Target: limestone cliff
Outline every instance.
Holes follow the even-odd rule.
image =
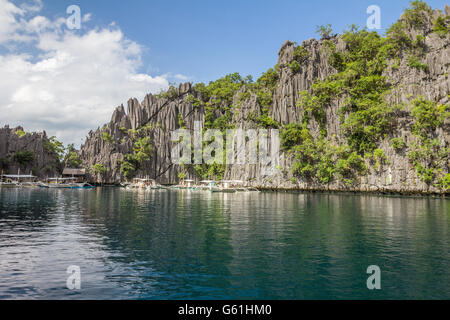
[[[172,164],[170,153],[174,145],[170,140],[171,132],[181,127],[193,130],[195,121],[201,121],[207,127],[225,128],[223,122],[233,128],[278,128],[281,132],[293,124],[298,125],[298,132],[306,133],[319,157],[326,156],[339,167],[342,163],[341,155],[345,154],[345,161],[351,162],[352,154],[363,162],[357,165],[365,169],[332,172],[326,179],[318,179],[314,174],[324,166],[320,159],[306,159],[298,148],[284,148],[278,173],[266,176],[258,165],[224,165],[220,178],[249,181],[251,185],[263,188],[279,188],[313,190],[337,190],[448,193],[450,136],[449,102],[450,80],[448,76],[450,61],[450,37],[448,31],[450,7],[446,6],[445,13],[427,8],[411,8],[391,30],[390,38],[386,39],[361,31],[350,31],[345,35],[327,36],[320,40],[311,39],[303,42],[301,46],[289,41],[282,45],[276,67],[265,75],[273,75],[270,82],[262,78],[256,84],[242,79],[230,82],[235,90],[230,101],[213,95],[215,88],[187,83],[159,95],[148,94],[140,104],[135,98],[128,101],[127,110],[122,106],[116,108],[109,123],[89,134],[79,153],[85,167],[91,170],[91,180],[117,183],[127,179],[120,169],[128,155],[135,153],[137,137],[149,136],[151,144],[151,155],[137,167],[132,176],[147,176],[165,184],[176,184],[181,176],[200,179],[201,172],[193,166],[179,166]],[[364,81],[383,81],[382,89],[364,88],[359,98],[367,97],[367,101],[381,101],[380,105],[390,109],[389,113],[381,113],[388,123],[376,127],[379,110],[366,116],[363,101],[358,100],[357,87]],[[357,56],[363,41],[375,41],[378,45],[371,59]],[[356,113],[363,123],[362,137],[353,131],[350,121]],[[432,126],[422,123],[427,116],[420,112],[423,104],[436,118]],[[97,164],[101,164],[107,169],[100,174],[91,169]],[[314,170],[307,171],[302,162],[309,161]],[[384,61],[379,57],[382,50],[390,50]],[[306,144],[305,138],[298,138],[298,144]],[[344,87],[349,83],[355,84],[355,88]],[[327,171],[333,171],[333,165],[328,164]],[[323,141],[327,142],[326,147],[318,147]],[[327,152],[331,147],[341,151]],[[371,106],[367,106],[367,112],[372,112]],[[357,63],[365,63],[361,69]],[[218,178],[210,173],[209,178]],[[383,61],[380,66],[372,65]]]
[[[59,161],[51,146],[50,142],[45,132],[35,133],[25,133],[22,127],[10,128],[7,126],[0,128],[0,168],[4,174],[17,174],[20,168],[21,174],[31,174],[42,177],[59,175],[61,169]]]

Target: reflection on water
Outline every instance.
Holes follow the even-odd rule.
[[[256,193],[223,194],[206,192],[170,191],[131,191],[115,188],[100,188],[93,190],[0,189],[0,299],[212,299],[317,299],[450,298],[449,243],[450,199],[387,197],[367,195]],[[382,291],[369,291],[366,286],[368,265],[379,265],[382,273]],[[81,266],[81,291],[71,291],[66,288],[66,270],[69,265]]]

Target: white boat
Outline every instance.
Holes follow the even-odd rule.
[[[38,183],[36,182],[24,182],[20,183],[21,187],[24,188],[34,188],[38,187]]]
[[[213,192],[230,193],[234,193],[241,189],[240,188],[236,183],[238,183],[237,182],[233,180],[223,180],[218,182],[218,185],[211,190]]]
[[[40,182],[39,181],[38,186],[42,188],[47,188],[51,189],[55,188],[72,189],[90,189],[95,188],[95,187],[85,182],[78,183],[76,178],[49,178],[46,183],[44,182]]]
[[[2,181],[0,183],[0,187],[5,188],[9,188],[20,187],[22,186],[18,183],[16,182],[12,182]]]
[[[244,181],[240,180],[224,180],[217,182],[213,180],[206,180],[200,181],[198,185],[194,185],[194,180],[182,180],[179,185],[171,186],[170,189],[180,189],[196,191],[208,191],[216,193],[220,192],[223,193],[248,192],[259,192],[259,190],[253,187],[248,187]]]
[[[194,184],[195,181],[194,180],[184,179],[184,181],[183,179],[178,187],[178,189],[196,190],[196,186]]]
[[[21,175],[19,170],[18,174],[10,174],[4,175],[3,172],[0,176],[0,187],[4,188],[11,187],[37,187],[36,176],[30,175],[32,174],[26,175]]]
[[[241,180],[223,180],[218,183],[218,185],[211,188],[212,193],[213,192],[232,193],[239,192],[259,192],[259,190],[255,188],[246,186],[245,182]]]
[[[198,186],[196,186],[196,190],[205,191],[212,191],[210,190],[214,189],[216,182],[212,180],[202,180],[204,181],[200,181],[200,185]]]
[[[237,191],[233,188],[213,187],[215,188],[211,189],[211,192],[216,193],[236,193]]]
[[[126,189],[131,190],[135,189],[150,190],[166,189],[165,187],[157,183],[155,179],[143,178],[133,178],[133,183],[126,185]]]
[[[41,182],[37,185],[42,188],[69,188],[73,186],[75,186],[76,179],[74,178],[49,178],[48,180],[47,178],[47,182]]]
[[[166,190],[169,188],[167,187],[157,183],[156,180],[152,179],[150,179],[150,183],[147,188],[147,190]]]
[[[88,183],[84,182],[82,183],[76,183],[74,187],[72,188],[75,189],[91,189],[96,187]]]
[[[146,189],[147,185],[146,183],[147,179],[138,178],[134,178],[132,183],[126,185],[126,189],[129,190],[142,189]]]

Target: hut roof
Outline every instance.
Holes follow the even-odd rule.
[[[65,168],[63,171],[63,175],[84,176],[83,175],[87,174],[85,169],[83,169]]]

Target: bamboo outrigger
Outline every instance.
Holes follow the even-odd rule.
[[[133,178],[133,183],[126,185],[126,189],[139,189],[150,190],[165,189],[165,187],[157,183],[155,179],[145,178]]]
[[[47,178],[47,183],[42,182],[38,183],[38,186],[42,188],[55,188],[74,189],[90,189],[95,188],[95,187],[85,182],[78,183],[76,178],[49,178],[48,180]]]
[[[36,187],[37,185],[36,179],[37,177],[32,175],[31,173],[28,175],[21,175],[20,173],[20,169],[19,169],[17,174],[3,174],[3,170],[0,176],[0,187]]]

